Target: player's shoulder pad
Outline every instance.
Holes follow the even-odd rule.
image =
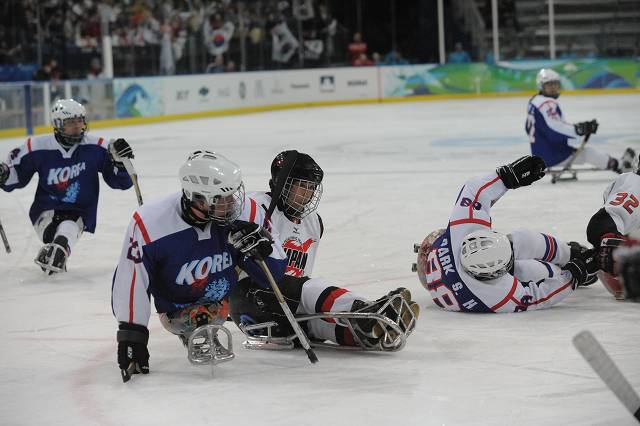
[[[94,145],[107,149],[107,148],[109,141],[108,139],[99,136],[88,134],[86,134],[81,144],[86,145]]]
[[[191,227],[180,217],[180,193],[173,193],[165,197],[147,202],[133,213],[133,219],[144,235],[147,244],[169,235],[182,231]]]
[[[557,106],[557,102],[556,99],[538,94],[531,99],[530,102],[532,104],[537,108],[548,107],[553,107]]]
[[[32,152],[36,151],[51,150],[59,150],[59,145],[55,138],[54,134],[44,134],[46,135],[35,136],[27,138],[24,145],[21,149],[25,155]]]

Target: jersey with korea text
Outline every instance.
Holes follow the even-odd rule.
[[[628,235],[635,230],[640,229],[640,213],[639,209],[640,203],[640,176],[635,173],[623,173],[615,181],[606,188],[603,195],[604,201],[604,208],[614,222],[620,234],[624,235]]]
[[[546,308],[561,301],[572,292],[571,274],[560,268],[569,261],[570,250],[568,245],[551,236],[520,228],[508,235],[513,247],[514,261],[513,274],[507,273],[498,278],[486,281],[480,281],[466,272],[460,263],[462,239],[472,232],[483,229],[491,229],[490,208],[508,190],[496,173],[468,180],[459,194],[446,231],[434,242],[428,255],[426,268],[427,288],[436,304],[445,310],[475,312],[514,312]]]
[[[528,104],[527,119],[525,125],[525,129],[529,137],[530,145],[532,154],[541,157],[549,168],[565,160],[574,153],[576,149],[568,144],[568,139],[577,137],[573,124],[564,121],[563,116],[558,103],[556,99],[539,94],[531,98]]]
[[[323,231],[323,227],[321,219],[317,212],[313,212],[297,222],[291,221],[277,206],[270,219],[271,225],[271,231],[277,233],[287,256],[287,266],[285,274],[297,277],[311,276],[317,253],[319,244]],[[254,208],[248,201],[248,209],[245,216],[241,217],[245,220],[263,224],[263,220],[271,200],[270,194],[263,192],[254,192],[249,194],[249,199],[256,203]],[[251,212],[252,207],[257,211],[252,219]]]
[[[112,297],[112,309],[118,321],[147,325],[150,314],[150,302],[149,295],[153,295],[156,311],[160,313],[171,313],[190,305],[213,303],[226,298],[230,290],[237,282],[236,266],[242,268],[259,285],[268,288],[269,283],[258,265],[228,244],[229,228],[210,223],[203,229],[188,224],[182,219],[180,203],[181,194],[177,193],[154,202],[147,203],[135,212],[126,233],[119,262],[113,278]],[[274,244],[272,253],[264,259],[276,282],[283,276],[286,263],[284,253],[278,243]]]
[[[104,139],[88,135],[78,144],[66,151],[56,140],[53,134],[30,138],[22,146],[11,151],[8,160],[10,175],[2,188],[6,191],[24,187],[29,183],[34,174],[38,174],[39,178],[34,200],[29,213],[31,221],[35,223],[41,213],[47,210],[59,210],[75,212],[83,218],[85,232],[94,232],[96,224],[96,217],[99,194],[99,186],[98,173],[101,173],[105,182],[114,189],[129,189],[133,184],[126,171],[115,167],[110,158],[107,151],[108,142]]]

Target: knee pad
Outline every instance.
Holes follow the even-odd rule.
[[[42,213],[35,225],[37,230],[41,235],[42,241],[45,243],[51,243],[55,237],[59,224],[68,220],[77,223],[80,233],[84,230],[84,225],[82,217],[77,213],[69,211],[55,210],[50,210]]]

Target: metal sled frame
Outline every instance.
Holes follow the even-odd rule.
[[[51,275],[55,273],[59,273],[66,272],[66,262],[63,268],[56,267],[52,265],[55,256],[55,249],[52,254],[47,263],[45,263],[39,260],[39,256],[43,249],[52,247],[66,252],[65,248],[58,244],[51,242],[53,243],[48,243],[43,246],[38,254],[38,256],[34,259],[34,263],[41,267],[46,274]]]
[[[353,351],[376,351],[395,352],[400,350],[405,346],[407,338],[415,328],[416,318],[406,300],[401,295],[397,294],[380,303],[376,312],[335,312],[311,314],[294,317],[298,323],[319,319],[330,319],[343,326],[348,328],[358,346],[345,346],[334,343],[328,343],[312,341],[311,346]],[[294,348],[295,334],[283,337],[272,337],[272,327],[276,326],[277,322],[266,322],[252,325],[239,325],[247,339],[242,345],[248,349],[289,350]],[[385,331],[383,335],[377,343],[373,343],[360,338],[354,328],[356,320],[373,320],[378,321]],[[381,314],[390,306],[398,316],[397,322]],[[400,311],[412,313],[410,319],[405,323],[400,315]],[[254,335],[249,334],[258,330],[264,330],[266,334]],[[399,303],[399,309],[390,305],[394,303]],[[403,332],[401,327],[408,330]]]
[[[569,168],[567,169],[549,168],[548,171],[551,177],[551,183],[554,184],[559,181],[573,181],[577,180],[577,174],[583,172],[601,171],[603,170],[593,167],[589,167],[585,168]]]
[[[189,337],[187,345],[189,361],[195,365],[209,365],[213,366],[224,362],[230,361],[236,356],[233,352],[233,346],[231,333],[228,329],[221,325],[207,324],[196,328]],[[218,338],[218,331],[222,331],[226,334],[227,340],[227,346],[222,345]]]

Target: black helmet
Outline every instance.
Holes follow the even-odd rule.
[[[280,179],[286,179],[283,187],[277,202],[278,207],[290,218],[300,219],[317,209],[322,193],[322,180],[324,175],[323,171],[317,163],[308,154],[300,153],[294,150],[280,152],[273,160],[271,166],[271,179],[269,183],[273,196]],[[289,173],[283,176],[282,171],[286,161],[290,156],[294,156],[294,163]],[[303,188],[302,192],[295,194],[290,194],[294,186]]]

